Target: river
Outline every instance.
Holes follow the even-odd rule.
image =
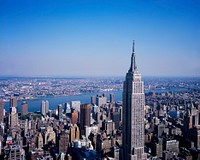
[[[52,110],[57,108],[58,104],[62,104],[64,109],[64,105],[67,101],[69,103],[72,101],[79,100],[82,104],[85,103],[91,103],[91,96],[95,96],[98,94],[103,94],[103,93],[107,95],[107,100],[109,100],[110,94],[114,94],[114,98],[115,102],[120,101],[122,101],[122,90],[118,90],[120,91],[112,91],[93,93],[88,93],[80,95],[70,96],[62,96],[40,97],[36,100],[26,100],[26,101],[28,104],[28,110],[29,112],[33,112],[40,111],[41,104],[42,100],[48,100],[49,102],[49,109]],[[188,90],[184,88],[171,88],[170,90],[164,89],[159,89],[151,91],[153,92],[158,92],[156,93],[172,91],[177,91]],[[9,106],[10,108],[9,102],[5,102],[4,105],[4,109],[5,107],[6,111],[9,111]],[[21,104],[23,100],[19,100],[18,103],[18,109],[20,112],[21,106]],[[147,92],[151,92],[149,91],[144,91]]]

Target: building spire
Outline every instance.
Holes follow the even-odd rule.
[[[131,62],[130,71],[132,72],[137,69],[136,62],[136,58],[134,44],[135,46],[135,42],[133,39],[133,44],[132,53]]]

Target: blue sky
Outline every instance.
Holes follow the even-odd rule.
[[[144,76],[200,76],[200,1],[196,0],[125,0],[121,1],[115,0],[65,0],[61,1],[49,0],[33,0],[27,1],[15,0],[0,0],[0,75],[29,76],[124,76],[130,65],[130,61],[132,46],[132,40],[135,40],[136,59],[138,68]]]

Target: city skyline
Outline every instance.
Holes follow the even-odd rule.
[[[122,76],[127,70],[131,43],[134,38],[136,41],[136,48],[139,70],[146,76],[200,76],[200,66],[199,62],[200,58],[200,30],[199,32],[200,24],[199,20],[200,14],[200,3],[197,1],[168,1],[164,0],[160,1],[153,0],[149,1],[144,0],[142,1],[135,0],[133,1],[126,1],[123,3],[119,1],[74,1],[61,1],[57,2],[51,1],[8,1],[0,1],[0,20],[2,24],[0,31],[0,76],[60,76],[64,77],[75,76]]]

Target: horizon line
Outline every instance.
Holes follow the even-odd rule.
[[[42,76],[43,75],[35,76],[29,76],[13,75],[0,75],[0,78],[55,78],[66,79],[64,78],[69,79],[77,79],[94,78],[122,78],[126,77],[124,75],[120,75],[116,76],[117,75],[111,76],[112,75],[108,76],[104,75],[104,76],[99,75],[95,76],[87,76],[89,75],[82,76],[84,75],[76,76],[78,75],[70,76],[60,76],[56,75]],[[145,75],[141,77],[146,78],[200,78],[200,74],[199,76],[197,75],[186,75],[182,76],[181,74],[181,76],[177,75],[178,76],[170,75]]]

